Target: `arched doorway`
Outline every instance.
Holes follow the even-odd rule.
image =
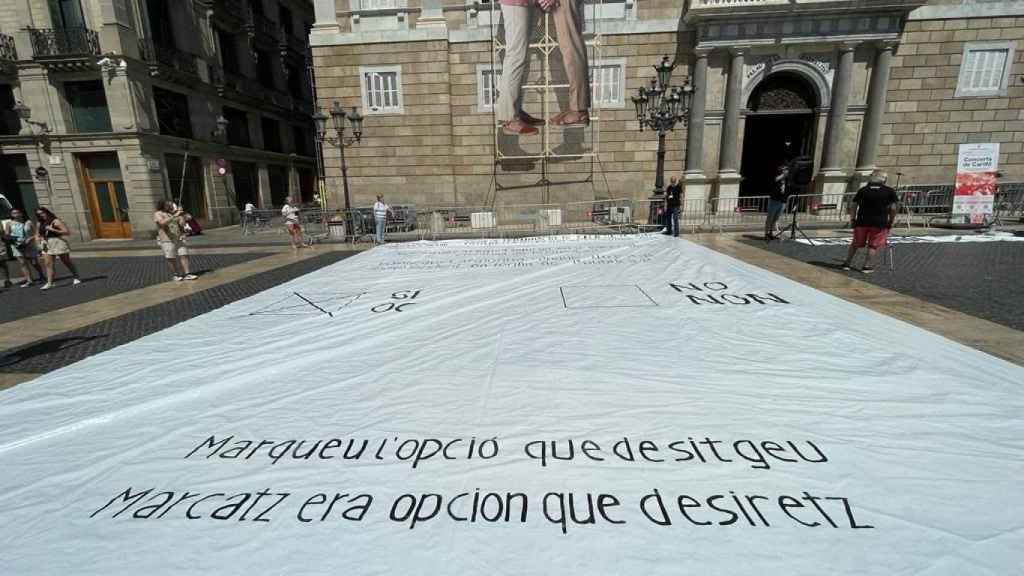
[[[788,71],[780,71],[767,76],[751,93],[747,103],[747,111],[744,134],[741,168],[742,179],[740,196],[760,196],[768,194],[777,168],[780,164],[800,158],[813,160],[816,131],[816,114],[819,104],[817,92],[813,85],[799,73]]]

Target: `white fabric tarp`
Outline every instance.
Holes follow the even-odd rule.
[[[386,245],[0,393],[0,573],[7,575],[330,574],[812,575],[897,574],[1000,575],[1018,573],[1024,560],[1024,399],[1024,369],[701,247],[659,235],[639,237],[559,237]]]
[[[1024,242],[1024,236],[1020,236],[1006,232],[995,232],[993,233],[960,235],[954,234],[921,236],[892,233],[888,236],[888,243],[893,244],[923,244],[946,243],[1013,242]],[[818,237],[810,239],[806,238],[796,238],[795,241],[803,244],[822,245],[849,245],[853,237],[847,236],[845,237]]]

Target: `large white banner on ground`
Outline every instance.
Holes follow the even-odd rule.
[[[901,574],[1000,575],[1016,573],[1024,560],[1024,524],[1019,513],[1024,474],[1024,369],[685,241],[657,235],[436,242],[384,246],[1,393],[0,397],[0,572],[13,575],[324,574],[834,575]]]

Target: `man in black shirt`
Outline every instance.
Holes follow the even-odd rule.
[[[676,177],[672,177],[669,185],[666,190],[666,211],[665,215],[666,221],[666,229],[665,234],[678,237],[679,233],[679,215],[683,190]]]
[[[871,176],[868,184],[860,189],[855,195],[849,209],[852,224],[854,228],[854,234],[843,269],[850,270],[853,258],[861,246],[867,245],[868,250],[862,272],[869,273],[874,271],[873,263],[878,250],[886,245],[888,233],[896,219],[898,199],[895,189],[885,185],[887,177],[884,173],[875,171]]]
[[[788,167],[784,162],[778,168],[770,189],[767,207],[767,214],[765,224],[765,241],[769,242],[777,237],[775,230],[776,224],[779,218],[784,210],[787,196],[787,184],[789,173]]]

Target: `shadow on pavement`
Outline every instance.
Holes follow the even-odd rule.
[[[97,339],[106,338],[107,334],[92,336],[79,336],[55,338],[34,343],[19,349],[8,352],[0,356],[0,367],[9,367],[39,357],[63,351]]]

